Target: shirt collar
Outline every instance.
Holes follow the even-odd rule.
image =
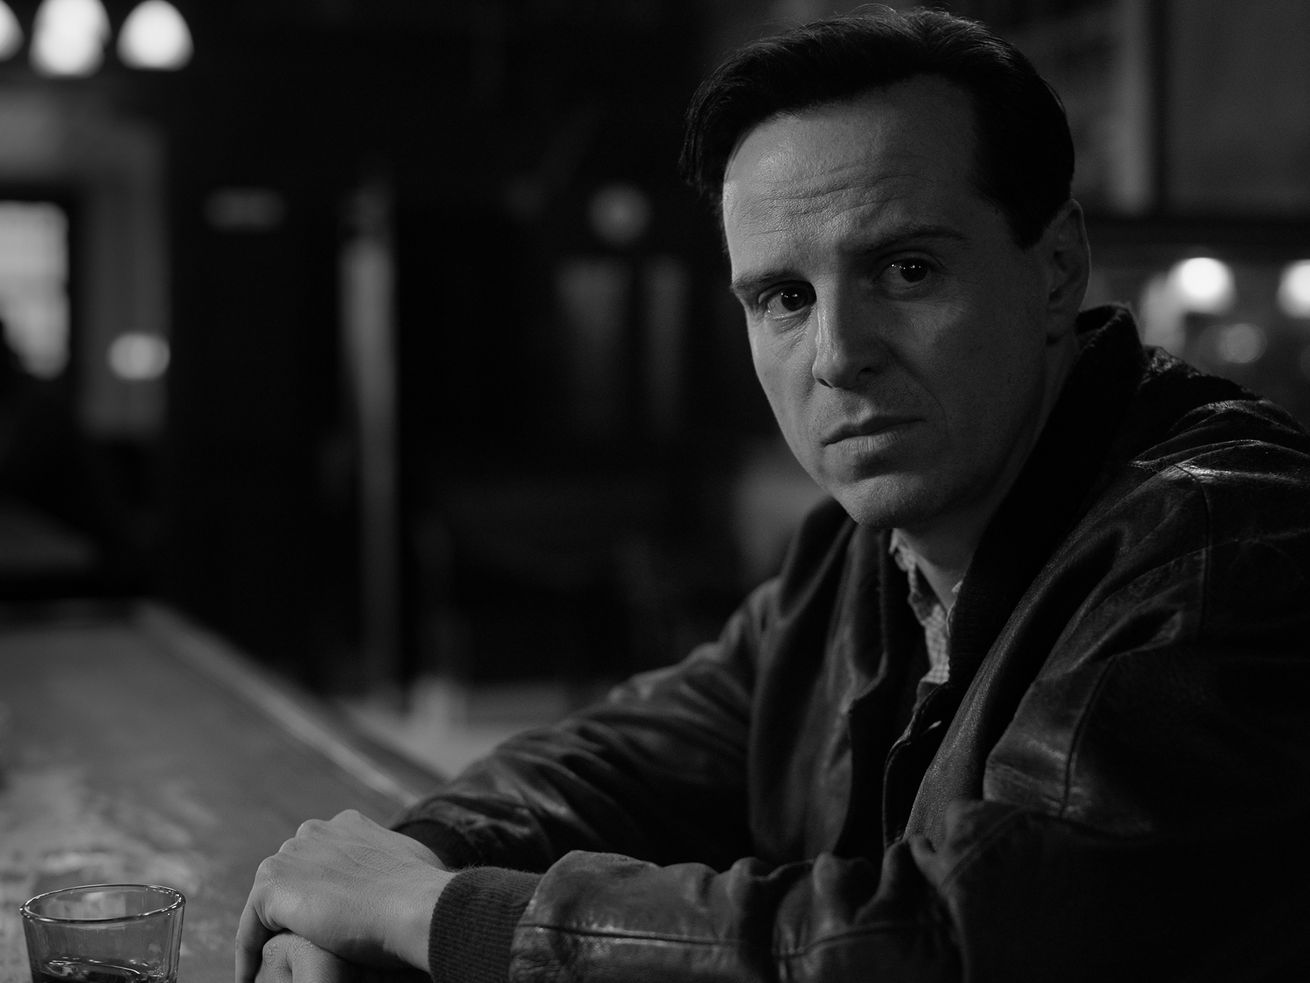
[[[906,573],[909,579],[912,601],[918,608],[918,602],[945,604],[936,595],[926,577],[920,572],[921,561],[906,541],[900,529],[893,529],[890,536],[889,551],[898,567]],[[963,580],[959,580],[951,589],[951,608],[958,596]]]

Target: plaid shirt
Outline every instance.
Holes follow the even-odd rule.
[[[907,575],[909,583],[909,603],[924,632],[930,668],[920,682],[934,684],[945,683],[949,677],[950,614],[919,570],[917,558],[901,536],[899,530],[894,530],[891,537],[890,550],[896,563]],[[957,582],[951,593],[958,593],[960,586]]]

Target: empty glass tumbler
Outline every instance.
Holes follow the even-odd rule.
[[[135,884],[105,884],[73,887],[42,894],[26,902],[21,909],[33,983],[176,983],[185,897],[169,887]]]

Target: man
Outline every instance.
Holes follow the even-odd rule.
[[[976,25],[937,12],[837,18],[737,53],[700,90],[690,112],[684,167],[717,207],[758,375],[792,451],[834,499],[807,517],[781,574],[749,596],[718,639],[673,668],[639,677],[559,727],[514,739],[385,830],[353,813],[306,826],[259,870],[238,938],[238,980],[311,977],[348,962],[426,968],[436,980],[1249,980],[1293,977],[1309,968],[1310,690],[1310,440],[1277,408],[1141,345],[1128,311],[1080,310],[1089,262],[1080,208],[1069,196],[1073,152],[1060,103],[1017,52]]]

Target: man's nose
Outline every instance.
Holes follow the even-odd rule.
[[[815,380],[826,387],[842,389],[856,388],[875,372],[885,353],[883,342],[879,339],[874,315],[854,299],[839,296],[820,302],[817,310],[812,373]]]

